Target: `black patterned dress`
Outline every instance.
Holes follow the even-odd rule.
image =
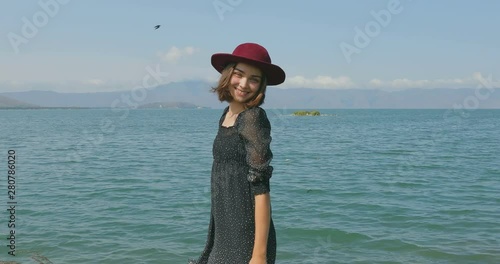
[[[213,145],[213,163],[211,177],[211,213],[206,246],[200,258],[192,263],[205,264],[247,264],[250,260],[252,255],[255,235],[255,195],[270,192],[269,181],[272,175],[273,167],[269,165],[273,155],[270,149],[271,138],[270,134],[271,128],[270,123],[264,110],[259,107],[248,108],[238,115],[234,125],[230,127],[221,126],[228,110],[227,106],[219,122],[219,129]],[[276,237],[273,222],[271,217],[267,249],[267,264],[275,264],[276,250]]]

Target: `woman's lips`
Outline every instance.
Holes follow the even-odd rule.
[[[241,96],[245,96],[249,94],[249,92],[246,92],[241,90],[237,88],[235,88],[236,92],[237,95]]]

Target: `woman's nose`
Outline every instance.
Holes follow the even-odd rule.
[[[239,85],[240,87],[245,88],[246,88],[248,83],[248,79],[246,77],[242,77],[240,80]]]

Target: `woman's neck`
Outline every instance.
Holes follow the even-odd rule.
[[[228,111],[232,116],[238,114],[246,109],[246,106],[244,104],[237,102],[233,102],[229,103],[229,109]]]

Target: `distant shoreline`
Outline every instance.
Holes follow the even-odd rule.
[[[59,109],[64,110],[78,110],[93,109],[91,110],[100,109],[118,109],[141,110],[170,110],[174,109],[183,110],[203,110],[212,109],[219,110],[224,109],[224,107],[218,108],[205,107],[195,108],[180,108],[176,107],[166,108],[130,108],[120,107],[116,108],[110,107],[0,107],[0,110],[55,110]],[[368,110],[372,111],[389,110],[446,110],[450,108],[323,108],[319,110]],[[500,110],[500,108],[480,108],[473,111],[492,110]],[[266,110],[274,109],[282,111],[284,108],[265,108]],[[291,111],[299,108],[290,108],[287,110]],[[295,116],[292,112],[291,115]]]
[[[167,109],[190,109],[194,110],[207,109],[214,109],[212,108],[207,107],[189,108],[173,107],[155,108],[135,108],[115,107],[117,108],[109,107],[0,107],[0,110],[37,110],[58,109],[70,110],[91,109],[122,109],[139,110],[143,110],[152,109],[156,110]]]
[[[55,109],[98,109],[100,108],[86,107],[0,107],[0,110],[38,110]]]

